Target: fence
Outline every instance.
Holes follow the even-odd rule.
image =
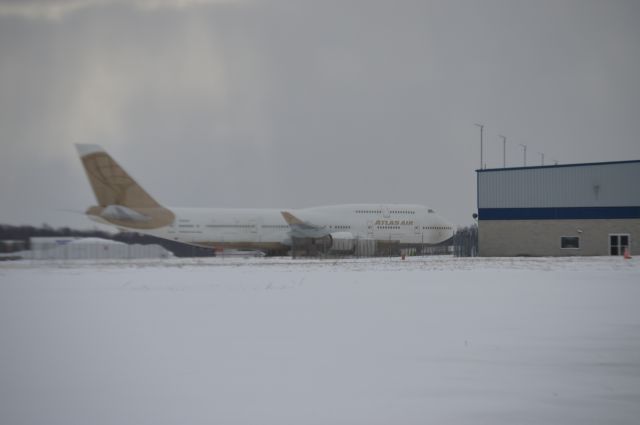
[[[476,225],[465,227],[457,230],[453,237],[453,252],[455,257],[474,257],[478,255],[478,229]]]

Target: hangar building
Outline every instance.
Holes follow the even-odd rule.
[[[626,248],[632,253],[640,254],[640,160],[627,161],[512,168],[488,169],[477,170],[478,238],[480,256],[588,256],[623,255]]]
[[[30,237],[31,251],[23,252],[21,257],[39,260],[45,259],[49,260],[72,259],[142,259],[169,258],[174,255],[159,245],[132,245],[121,242],[99,238],[53,237]]]

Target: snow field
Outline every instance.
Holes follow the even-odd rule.
[[[636,424],[640,414],[640,261],[615,258],[523,259],[462,259],[437,257],[429,258],[324,261],[275,259],[224,259],[115,262],[23,262],[0,264],[0,424],[422,424],[426,423],[485,424]]]

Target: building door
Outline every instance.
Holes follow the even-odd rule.
[[[625,251],[629,247],[630,243],[630,234],[609,234],[609,251],[610,255],[615,256],[620,255],[624,255]]]

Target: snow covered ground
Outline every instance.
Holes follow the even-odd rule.
[[[633,424],[640,423],[640,259],[602,258],[526,259],[463,259],[435,257],[327,261],[274,259],[230,259],[86,262],[20,262],[0,264],[0,424],[156,424]]]

